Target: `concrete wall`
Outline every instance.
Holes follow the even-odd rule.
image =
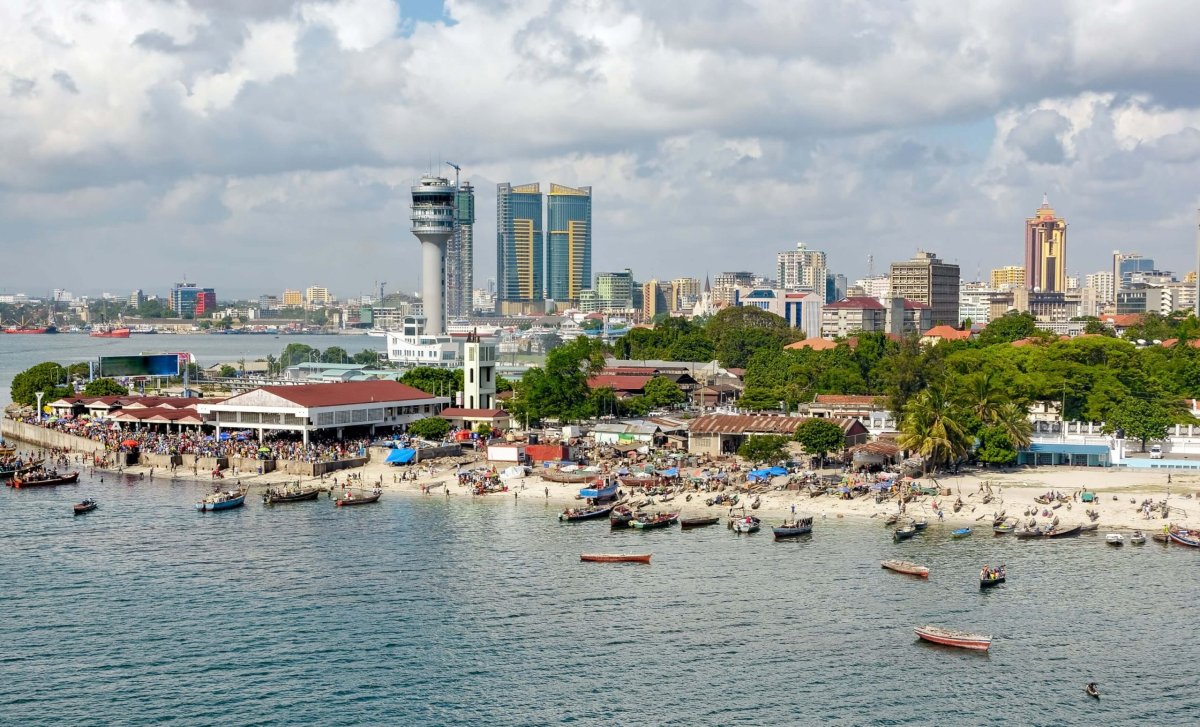
[[[438,447],[423,447],[416,450],[415,462],[426,461],[442,457],[453,457],[462,455],[463,451],[462,445],[458,444],[451,444]]]
[[[5,418],[0,425],[4,438],[14,440],[41,447],[65,449],[77,452],[103,453],[104,449],[103,443],[77,436],[28,424]]]

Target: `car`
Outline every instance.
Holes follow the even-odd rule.
[[[1152,445],[1150,448],[1150,453],[1149,455],[1150,459],[1164,459],[1164,454],[1161,445]]]

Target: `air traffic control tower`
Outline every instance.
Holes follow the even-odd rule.
[[[447,244],[453,233],[456,191],[452,182],[445,178],[426,175],[412,189],[412,202],[411,211],[412,231],[422,245],[422,298],[425,320],[425,335],[440,335],[445,333],[444,319],[445,309],[445,256]]]

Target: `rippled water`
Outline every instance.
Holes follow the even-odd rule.
[[[812,539],[774,544],[768,533],[737,537],[725,529],[610,532],[607,523],[560,524],[544,502],[388,496],[378,505],[338,510],[327,500],[266,508],[257,500],[239,510],[201,515],[191,508],[203,485],[113,481],[69,487],[0,494],[0,722],[7,724],[417,724],[485,723],[497,725],[580,723],[801,724],[1090,724],[1195,722],[1200,716],[1194,601],[1200,553],[1154,544],[1115,550],[1096,537],[1048,542],[979,536],[954,542],[935,530],[897,545],[878,524],[818,520]],[[993,633],[997,641],[987,656],[917,643],[910,627],[924,621]],[[653,551],[652,566],[580,564],[580,551]],[[879,559],[898,556],[926,563],[934,570],[929,583],[881,570]],[[1010,582],[981,594],[974,579],[983,562],[1008,564]],[[99,511],[73,518],[69,505],[89,494],[102,500]],[[1086,681],[1099,681],[1104,697],[1096,703],[1081,692]]]

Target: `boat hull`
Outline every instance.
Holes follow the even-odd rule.
[[[929,568],[912,562],[890,560],[881,562],[881,567],[899,573],[924,578],[929,578]]]
[[[773,528],[773,532],[775,539],[784,539],[797,537],[812,533],[812,526],[803,526],[793,528],[777,527]]]
[[[972,531],[970,528],[956,530],[951,533],[951,538],[963,538],[968,537],[972,535]]]
[[[620,563],[638,563],[649,564],[651,559],[652,554],[581,554],[580,558],[581,562]]]
[[[685,519],[680,521],[681,529],[690,529],[710,526],[718,524],[721,519],[718,517],[711,517],[707,518],[699,518]]]
[[[620,485],[615,483],[605,487],[592,487],[580,489],[579,493],[581,497],[597,500],[609,499],[615,497]]]
[[[1200,536],[1193,535],[1191,531],[1178,531],[1173,529],[1168,532],[1168,536],[1172,542],[1191,547],[1200,548]]]
[[[74,515],[80,515],[95,510],[99,504],[95,503],[91,503],[89,504],[77,504],[73,506],[73,511]]]
[[[14,479],[13,486],[18,489],[24,489],[36,487],[45,487],[69,484],[74,484],[78,481],[79,473],[77,472],[70,475],[45,480],[33,481],[28,481],[20,479],[19,477]]]
[[[289,503],[316,500],[321,492],[318,488],[313,490],[291,495],[275,495],[268,493],[263,495],[263,502],[268,505]]]
[[[196,504],[196,510],[203,512],[227,510],[237,508],[244,505],[245,495],[219,502],[201,502]]]
[[[607,508],[601,508],[581,513],[574,514],[560,513],[559,520],[565,522],[580,522],[609,516],[613,509],[611,506]]]
[[[982,590],[994,587],[1006,581],[1006,577],[998,577],[1000,578],[988,579],[980,578],[979,585],[980,589]]]
[[[354,506],[370,504],[377,502],[380,499],[381,495],[378,494],[364,497],[357,497],[353,499],[340,499],[336,500],[336,507]]]
[[[992,640],[990,636],[970,633],[930,626],[914,627],[915,634],[922,640],[941,645],[977,651],[989,651]]]

